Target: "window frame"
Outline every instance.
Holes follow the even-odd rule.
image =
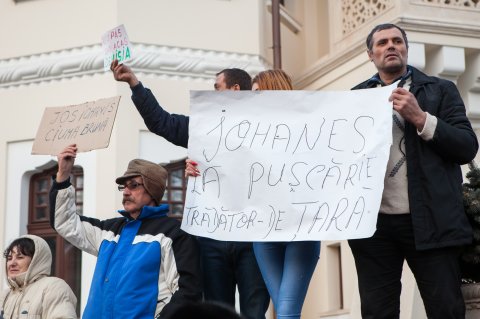
[[[177,219],[181,221],[183,217],[183,211],[185,203],[186,192],[188,181],[184,174],[186,166],[185,158],[179,160],[173,161],[167,164],[161,165],[167,170],[168,174],[165,192],[160,204],[169,204],[169,211],[168,216]],[[181,200],[176,199],[172,199],[174,192],[182,192],[181,196]],[[181,207],[181,213],[175,213],[174,206]],[[181,180],[181,184],[178,186],[178,180],[173,181],[175,177],[177,179]]]
[[[50,215],[49,194],[53,181],[54,176],[58,169],[57,164],[31,176],[29,183],[29,194],[27,230],[28,234],[36,235],[46,240],[52,251],[52,261],[51,274],[66,281],[72,289],[78,300],[81,300],[81,278],[82,252],[60,236],[50,225]],[[83,186],[84,176],[83,169],[79,166],[74,166],[70,179],[72,184],[76,189],[76,196],[77,212],[82,216],[83,206]],[[35,208],[42,208],[46,212],[39,218]],[[46,200],[38,204],[37,195],[46,196]],[[45,186],[38,190],[38,181],[46,182]],[[77,303],[77,314],[80,314],[80,303]]]

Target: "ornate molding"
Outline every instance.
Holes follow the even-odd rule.
[[[480,9],[480,4],[478,0],[411,0],[412,3],[415,3],[425,5],[442,7],[451,8],[458,8],[470,10],[472,9],[477,10],[475,9]]]
[[[251,73],[258,73],[269,65],[258,55],[204,50],[133,43],[131,48],[135,58],[128,64],[136,71],[168,78],[180,78],[211,81],[212,77],[221,69],[233,67],[241,68]],[[87,46],[8,59],[0,60],[0,88],[6,88],[72,78],[95,75],[104,73],[103,66],[103,53],[100,45]]]
[[[409,31],[435,34],[448,35],[462,37],[480,38],[480,25],[477,24],[476,21],[464,21],[456,23],[444,21],[440,23],[433,18],[421,18],[401,17],[397,22],[407,33],[407,37]]]
[[[342,34],[345,35],[352,33],[366,23],[375,18],[379,16],[386,11],[391,8],[395,6],[395,0],[379,0],[375,1],[363,0],[344,0],[341,2],[342,18]]]

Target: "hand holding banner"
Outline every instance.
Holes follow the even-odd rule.
[[[393,86],[371,90],[337,92],[303,91],[211,92],[191,92],[191,111],[189,138],[189,158],[199,163],[200,177],[189,178],[182,228],[192,234],[221,240],[250,241],[331,240],[368,237],[374,232],[383,189],[383,183],[392,137],[392,106],[388,99]]]

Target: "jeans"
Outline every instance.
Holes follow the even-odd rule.
[[[385,318],[392,319],[399,318],[400,310],[401,278],[404,261],[406,260],[415,278],[426,309],[427,316],[434,319],[465,318],[465,306],[460,288],[461,284],[461,276],[458,262],[459,248],[455,247],[440,248],[421,251],[416,251],[413,230],[410,214],[390,215],[380,213],[377,222],[377,229],[372,238],[349,240],[349,242],[356,264],[361,302],[362,319]]]
[[[201,262],[204,286],[204,300],[218,302],[235,307],[235,296],[236,286],[238,286],[240,305],[240,311],[243,316],[248,319],[265,319],[265,314],[269,305],[270,297],[266,288],[255,258],[251,242],[242,242],[220,241],[202,237],[198,237],[201,255]]]
[[[319,258],[320,252],[320,242],[312,241],[299,241],[295,242],[255,242],[253,245],[256,258],[262,274],[273,302],[277,318],[300,318],[302,308],[309,284]]]

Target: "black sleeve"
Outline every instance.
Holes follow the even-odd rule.
[[[202,284],[200,270],[200,261],[198,244],[195,238],[182,230],[178,229],[172,243],[172,247],[179,276],[178,283],[178,289],[173,295],[169,303],[162,310],[159,318],[164,319],[173,319],[177,310],[186,304],[193,302],[197,302],[201,301],[202,295]]]
[[[52,185],[49,194],[50,221],[50,225],[54,230],[55,228],[55,213],[56,201],[58,190],[67,188],[71,185],[70,178],[69,176],[67,180],[66,180],[60,183],[57,183],[54,176],[52,176]]]
[[[446,160],[460,165],[465,164],[474,159],[479,147],[477,138],[469,120],[466,115],[466,111],[463,101],[457,88],[452,82],[442,81],[442,85],[438,86],[438,91],[431,90],[430,94],[442,97],[438,111],[436,115],[438,120],[436,129],[432,140],[427,143],[436,151],[439,156]]]
[[[168,141],[178,146],[186,148],[188,147],[188,141],[189,117],[184,115],[174,114],[170,114],[161,107],[155,97],[149,89],[145,88],[141,82],[139,84],[132,88],[132,100],[143,119],[147,127],[151,132],[164,138]]]

